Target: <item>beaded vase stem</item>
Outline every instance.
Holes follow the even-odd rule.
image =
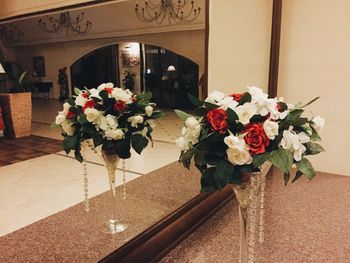
[[[257,214],[257,194],[260,188],[263,178],[262,174],[256,173],[250,176],[250,181],[241,185],[232,185],[235,194],[238,201],[239,209],[240,231],[240,254],[239,263],[253,263],[255,255],[254,253],[255,239],[256,220]]]
[[[123,224],[118,220],[116,215],[117,211],[116,206],[116,200],[115,179],[116,175],[117,165],[120,159],[119,158],[116,154],[108,154],[104,151],[101,151],[101,156],[105,164],[106,169],[107,169],[109,181],[110,191],[109,196],[110,194],[111,212],[110,219],[106,220],[104,223],[102,230],[104,233],[113,234],[119,233],[124,231],[127,229],[127,225]]]

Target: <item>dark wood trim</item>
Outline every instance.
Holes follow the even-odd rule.
[[[75,9],[79,8],[86,7],[97,4],[111,2],[116,1],[114,0],[97,0],[93,1],[76,4],[74,4],[66,6],[48,9],[46,10],[31,12],[30,13],[13,16],[8,17],[0,19],[0,23],[9,22],[18,19],[31,18],[29,17],[35,16],[44,15],[48,13],[61,12],[62,12],[69,9]]]
[[[204,77],[204,89],[202,90],[202,94],[203,98],[202,99],[206,98],[208,95],[208,68],[209,68],[208,64],[209,58],[208,60],[209,54],[209,11],[209,0],[205,0],[205,59],[204,64],[205,62]]]
[[[271,33],[270,55],[269,76],[269,80],[268,93],[270,97],[277,97],[278,75],[279,66],[280,44],[281,27],[282,15],[282,0],[273,0],[272,26]]]
[[[199,195],[151,227],[117,250],[100,261],[104,263],[117,262],[136,262],[140,263],[145,262],[156,262],[163,257],[209,218],[214,214],[234,196],[231,186],[227,186],[222,190],[217,192],[203,193]]]

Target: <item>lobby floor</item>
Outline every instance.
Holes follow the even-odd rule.
[[[54,120],[58,110],[62,109],[62,103],[57,100],[49,99],[33,98],[33,110],[32,137],[14,140],[0,140],[1,149],[0,156],[0,237],[78,203],[83,201],[82,176],[82,165],[75,160],[72,155],[67,155],[62,151],[60,129],[49,129],[50,125]],[[181,129],[182,122],[171,110],[165,110],[166,117],[156,121],[156,128],[154,132],[154,147],[149,147],[140,155],[133,153],[131,158],[126,160],[127,182],[135,179],[141,176],[175,161],[178,159],[179,152],[174,142]],[[101,160],[98,156],[91,152],[88,155],[89,195],[92,197],[108,190],[108,181],[106,177],[101,178],[106,172]],[[117,171],[117,186],[123,182]],[[118,166],[120,170],[122,165],[120,161]]]

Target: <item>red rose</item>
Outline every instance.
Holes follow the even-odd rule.
[[[84,113],[86,109],[89,108],[94,108],[97,104],[94,102],[96,101],[90,100],[86,102],[82,110]]]
[[[137,96],[133,96],[132,98],[132,102],[135,103],[138,101]]]
[[[226,132],[227,128],[227,114],[225,110],[219,108],[215,108],[215,109],[209,111],[206,116],[208,121],[209,122],[211,126],[213,131],[217,131],[223,134]]]
[[[113,88],[106,88],[102,89],[104,90],[109,94],[111,94],[113,90]]]
[[[251,123],[246,125],[246,130],[241,133],[247,133],[244,138],[246,143],[249,147],[250,148],[249,150],[251,155],[261,154],[265,152],[265,148],[269,145],[270,141],[266,135],[262,123]]]
[[[114,105],[114,109],[118,111],[119,112],[120,112],[124,111],[126,107],[126,103],[123,101],[117,101]]]
[[[243,97],[244,93],[240,94],[235,94],[237,93],[233,94],[232,94],[228,96],[233,97],[234,100],[238,102],[239,102],[239,100]]]
[[[89,98],[89,94],[87,92],[83,92],[82,95],[83,98]]]
[[[76,115],[76,113],[69,111],[66,116],[67,119],[73,119]]]

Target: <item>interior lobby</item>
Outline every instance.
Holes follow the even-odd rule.
[[[350,92],[350,35],[346,25],[350,24],[350,2],[346,0],[133,0],[10,0],[0,0],[0,263],[35,262],[143,262],[240,263],[350,262],[350,153],[350,116],[346,107]]]

